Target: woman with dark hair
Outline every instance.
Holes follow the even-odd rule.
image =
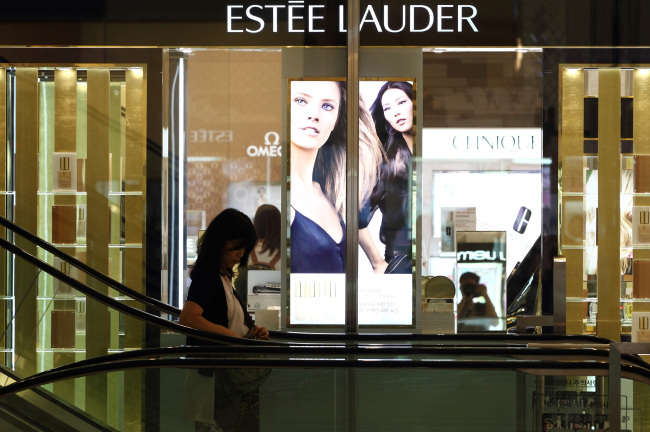
[[[233,267],[245,268],[250,253],[257,241],[254,227],[249,217],[236,209],[226,209],[213,219],[198,243],[198,257],[190,274],[192,279],[187,298],[180,316],[180,323],[186,326],[238,338],[268,339],[268,332],[266,328],[254,325],[251,317],[234,290],[231,281],[234,275]],[[267,376],[246,377],[252,385],[240,388],[232,385],[232,374],[238,374],[238,369],[190,369],[186,375],[185,386],[186,395],[184,411],[185,417],[195,421],[195,431],[202,431],[259,430],[259,392],[252,388],[261,384]],[[205,345],[209,342],[188,337],[187,345]],[[235,429],[243,424],[250,425],[245,428]]]
[[[232,287],[231,281],[234,275],[233,267],[238,264],[241,269],[247,265],[248,257],[257,240],[254,227],[247,215],[235,209],[226,209],[214,218],[198,243],[198,256],[190,275],[192,280],[186,301],[180,316],[180,323],[189,327],[213,332],[232,337],[250,337],[258,339],[268,339],[268,332],[266,328],[255,326],[249,314]],[[188,337],[187,345],[201,345],[207,342]]]
[[[258,240],[256,246],[251,252],[249,263],[253,264],[263,262],[269,264],[271,270],[275,269],[275,266],[280,258],[280,244],[281,238],[280,234],[281,230],[281,213],[275,206],[268,204],[264,204],[258,208],[254,217],[253,223]]]
[[[413,151],[413,87],[411,83],[403,81],[388,81],[381,87],[375,100],[370,109],[374,121],[377,134],[383,145],[388,160],[381,167],[380,179],[370,200],[369,221],[375,208],[379,208],[383,216],[380,230],[380,239],[386,245],[385,259],[388,264],[387,273],[411,273],[412,257],[411,214],[411,166]]]
[[[345,269],[345,167],[346,145],[346,83],[338,81],[292,81],[291,86],[291,126],[290,130],[291,152],[291,273],[343,273]]]

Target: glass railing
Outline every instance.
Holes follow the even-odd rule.
[[[121,354],[40,374],[0,389],[0,405],[9,397],[26,398],[34,391],[52,392],[56,386],[86,387],[94,398],[76,398],[73,405],[117,430],[154,430],[167,431],[194,430],[194,421],[217,422],[224,430],[353,430],[357,431],[410,430],[491,431],[593,430],[641,430],[650,392],[650,368],[636,358],[623,355],[617,409],[610,399],[609,360],[588,347],[561,354],[554,349],[538,348],[514,348],[509,351],[484,348],[365,348],[284,346],[280,347],[235,347],[177,348]],[[116,388],[117,396],[110,397],[107,389]],[[620,420],[620,429],[615,429],[615,423]]]

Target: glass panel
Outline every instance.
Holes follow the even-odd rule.
[[[456,332],[455,312],[461,303],[474,305],[503,304],[506,298],[517,294],[486,290],[461,290],[463,273],[475,285],[488,284],[488,275],[469,267],[498,265],[502,257],[490,247],[487,252],[467,254],[459,249],[459,231],[505,231],[507,246],[504,256],[503,274],[507,278],[535,245],[542,232],[542,167],[547,162],[542,159],[542,120],[541,115],[542,87],[541,52],[521,50],[495,52],[465,49],[425,49],[423,56],[422,149],[421,230],[423,287],[435,276],[447,277],[457,289],[439,293],[433,299],[423,291],[423,333]],[[581,218],[584,213],[581,200],[579,206]],[[456,304],[454,308],[449,307],[450,300]],[[535,309],[526,312],[534,315]],[[496,310],[506,310],[501,305]],[[478,280],[471,273],[477,274]]]
[[[561,63],[560,74],[561,119],[559,160],[561,169],[560,184],[560,250],[567,258],[567,265],[571,267],[567,277],[567,291],[569,332],[586,332],[614,338],[622,334],[623,340],[636,340],[635,329],[647,314],[647,296],[643,292],[645,284],[644,267],[646,261],[645,230],[647,195],[644,185],[646,151],[641,123],[633,121],[642,117],[647,97],[646,87],[648,75],[646,66],[625,67],[593,64],[588,65]],[[620,284],[620,290],[601,289]],[[609,236],[612,231],[620,232],[620,236]],[[614,231],[610,225],[615,219],[617,227]]]
[[[122,431],[152,429],[163,431],[194,430],[195,422],[215,424],[226,430],[232,425],[243,424],[250,430],[357,430],[366,431],[406,429],[416,431],[431,430],[432,421],[450,431],[539,430],[607,430],[611,419],[606,376],[595,375],[592,369],[578,369],[571,375],[549,371],[550,375],[541,375],[535,370],[493,370],[469,367],[448,369],[435,367],[381,367],[382,362],[392,362],[395,358],[376,363],[378,367],[345,368],[322,364],[325,358],[333,360],[336,356],[320,354],[321,365],[316,366],[310,354],[292,355],[295,361],[312,359],[312,368],[266,366],[262,359],[284,359],[282,354],[263,356],[248,362],[245,368],[233,366],[243,360],[228,354],[209,356],[216,367],[193,368],[188,362],[200,360],[200,354],[184,361],[175,356],[167,360],[179,362],[177,367],[153,368],[111,372],[63,380],[19,393],[13,398],[4,397],[1,409],[10,409],[22,419],[26,405],[36,411],[49,408],[43,395],[56,402],[60,399],[51,393],[53,386],[86,387],[98,398],[102,399],[106,388],[117,389],[116,395],[110,395],[104,411],[82,398],[56,404],[46,412],[45,417],[34,417],[34,421],[66,422],[77,430],[93,430],[103,423]],[[623,380],[621,404],[621,430],[636,430],[641,427],[643,407],[648,395],[648,384],[639,381]],[[140,383],[145,383],[147,376],[151,399],[142,399]],[[479,360],[474,355],[456,360]],[[426,356],[422,361],[435,360],[438,356]],[[436,382],[436,391],[432,391],[431,382]],[[467,416],[468,404],[473,415]],[[466,417],[460,426],[458,419]]]
[[[145,233],[146,119],[146,68],[141,65],[120,65],[86,66],[76,65],[23,66],[2,68],[0,84],[7,115],[2,121],[9,151],[3,164],[2,214],[26,230],[57,246],[60,250],[140,292],[144,291],[144,256],[142,244]],[[35,316],[42,317],[40,323],[48,332],[52,321],[66,327],[64,339],[52,341],[57,348],[73,348],[75,327],[86,312],[84,301],[78,301],[68,287],[59,284],[43,273],[35,272],[20,262],[9,266],[3,254],[1,275],[7,288],[3,293],[3,313],[8,312],[3,322],[12,323],[2,331],[6,337],[3,348],[14,355],[7,363],[21,367],[24,363],[17,360],[21,352],[11,343],[33,345],[38,338],[39,349],[50,350],[50,334],[35,335]],[[19,238],[17,244],[65,273],[76,277],[75,269]],[[62,363],[73,361],[74,357],[58,353],[55,362]],[[35,371],[34,359],[28,356],[26,372]],[[38,364],[40,368],[53,366],[50,361]],[[20,298],[19,304],[13,305],[14,298]]]
[[[169,50],[169,58],[182,58],[172,86],[187,85],[187,93],[178,90],[180,110],[186,107],[187,129],[181,120],[173,134],[179,156],[187,153],[186,175],[187,217],[187,237],[177,255],[187,257],[177,291],[179,306],[184,303],[191,281],[189,276],[197,256],[197,240],[216,215],[226,208],[237,208],[253,220],[259,240],[250,256],[248,270],[236,271],[234,286],[249,312],[269,329],[276,330],[290,325],[311,326],[340,326],[344,324],[345,268],[345,185],[346,119],[345,49],[296,49]],[[295,146],[295,153],[304,148],[308,158],[291,158],[291,148],[287,144],[301,132],[315,144]],[[336,86],[338,90],[332,97],[325,95],[322,101],[307,104],[318,86]],[[318,114],[304,116],[316,126],[299,125],[297,110],[313,105],[321,108]],[[326,114],[334,119],[326,125]],[[294,227],[296,211],[300,222]],[[301,183],[307,189],[300,195]],[[309,240],[306,235],[317,236]]]

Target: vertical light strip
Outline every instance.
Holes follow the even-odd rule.
[[[73,153],[77,151],[76,140],[77,133],[76,129],[77,99],[77,73],[76,69],[59,69],[57,68],[54,73],[55,79],[55,134],[54,151],[59,152],[69,152]]]
[[[185,139],[186,128],[185,103],[186,88],[185,83],[186,79],[185,74],[185,59],[180,57],[178,67],[178,102],[177,106],[178,112],[178,130],[175,137],[178,141],[178,151],[177,155],[178,163],[178,216],[177,221],[178,237],[179,241],[176,246],[178,248],[176,254],[177,258],[178,290],[178,305],[182,307],[184,300],[184,288],[186,283],[185,266],[185,246],[187,242],[185,229],[186,217],[186,196],[185,191],[186,183],[186,173],[187,153]]]
[[[142,68],[129,68],[126,72],[126,84],[125,89],[126,97],[125,111],[126,119],[125,188],[126,195],[124,199],[125,240],[124,259],[124,284],[142,293],[145,293],[144,280],[144,234],[145,212],[144,203],[146,163],[145,159],[143,91],[144,72]],[[125,316],[125,347],[136,348],[142,348],[142,323],[138,320]],[[142,308],[141,304],[133,304],[134,307]]]
[[[87,162],[87,227],[87,264],[102,273],[108,274],[109,218],[109,135],[110,125],[109,108],[110,70],[105,68],[89,68],[87,75],[87,138],[89,144]],[[88,359],[108,354],[108,307],[88,298],[86,311],[87,321],[86,350]],[[105,422],[107,418],[107,376],[103,374],[86,377],[86,411]],[[107,294],[106,286],[89,279],[89,284],[102,293]]]
[[[583,334],[583,303],[577,300],[583,298],[583,251],[579,249],[563,248],[563,246],[582,245],[584,236],[584,199],[580,196],[563,196],[567,192],[584,192],[584,154],[583,150],[584,128],[584,71],[579,68],[568,68],[561,65],[561,111],[559,136],[561,180],[560,188],[561,210],[560,252],[566,259],[566,297],[574,300],[566,303],[566,334]]]
[[[598,257],[598,300],[597,335],[620,342],[620,293],[621,285],[620,262],[620,234],[621,224],[620,205],[621,177],[620,139],[621,115],[620,68],[604,68],[599,70],[598,151]]]
[[[54,71],[54,152],[76,153],[77,147],[77,70],[68,68],[60,69]],[[72,379],[52,384],[54,391],[57,396],[64,398],[70,402],[74,402],[75,384]],[[53,357],[53,366],[58,367],[75,362],[75,353],[55,353]],[[75,206],[77,198],[74,194],[54,196],[54,204],[58,205]],[[59,301],[52,304],[52,309],[56,310],[61,309],[74,308],[74,302],[63,302]],[[63,252],[75,256],[75,247],[60,248]],[[54,325],[49,319],[50,311],[45,311],[46,315],[45,320],[50,326]],[[48,161],[52,160],[51,147],[47,152],[46,157]],[[48,216],[51,212],[50,206],[46,205]],[[75,170],[77,166],[69,166],[69,170]],[[71,165],[77,162],[70,160]],[[76,229],[76,225],[68,229]],[[58,167],[52,167],[53,172]],[[41,147],[41,154],[45,151]],[[77,172],[77,176],[82,174]]]
[[[7,145],[6,134],[7,130],[6,119],[6,67],[0,67],[0,215],[6,218],[7,188],[7,173],[6,169],[7,165]],[[0,348],[4,349],[8,348],[6,344],[7,324],[7,307],[9,300],[3,300],[0,310]],[[10,296],[9,285],[6,281],[8,276],[6,263],[7,259],[7,254],[5,249],[0,249],[0,278],[5,282],[0,290],[0,296]],[[0,236],[7,239],[6,228],[0,228]],[[0,363],[5,364],[5,358],[3,357]]]
[[[145,77],[143,68],[128,68],[126,72],[125,101],[126,128],[125,177],[125,207],[124,211],[125,225],[124,276],[126,285],[142,293],[146,292],[144,271],[145,267],[145,244],[144,239],[145,223],[146,165],[144,86]],[[129,370],[124,373],[124,389],[126,396],[124,402],[124,422],[126,429],[136,432],[140,431],[143,424],[142,418],[143,400],[139,395],[143,394],[144,386],[144,372],[137,370]],[[126,316],[124,320],[124,347],[139,349],[144,348],[144,323],[140,320]],[[139,309],[144,309],[143,305],[134,302],[128,304]]]
[[[634,124],[633,137],[634,155],[643,155],[650,158],[650,122],[640,120],[647,119],[650,115],[650,68],[645,67],[635,69],[634,74],[633,106]],[[635,248],[633,260],[650,260],[650,249],[644,248]],[[650,196],[634,196],[634,206],[650,206]],[[634,312],[643,312],[650,311],[650,303],[644,302],[636,302],[633,306]]]
[[[34,174],[38,172],[38,159],[34,156],[38,154],[39,119],[38,110],[38,68],[16,68],[16,103],[15,138],[16,142],[15,171],[15,223],[28,231],[35,233],[38,225],[37,204],[38,177]],[[15,297],[16,305],[14,325],[15,331],[15,369],[21,376],[28,376],[36,373],[36,343],[34,328],[37,318],[37,288],[34,283],[38,274],[36,267],[20,259],[15,260]],[[36,246],[16,235],[16,245],[36,256]]]

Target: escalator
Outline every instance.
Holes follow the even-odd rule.
[[[193,424],[183,414],[186,392],[184,382],[189,370],[270,369],[269,379],[260,386],[261,430],[431,430],[432,425],[447,430],[537,430],[547,415],[554,415],[557,425],[566,425],[579,414],[612,420],[607,396],[613,384],[626,399],[619,406],[634,425],[642,424],[641,413],[632,401],[649,400],[650,367],[636,355],[621,355],[620,376],[611,382],[611,341],[589,336],[518,335],[470,335],[362,334],[358,335],[274,333],[270,342],[235,339],[183,327],[170,320],[179,311],[135,293],[67,256],[58,256],[87,272],[84,282],[49,265],[3,238],[0,244],[14,259],[34,267],[35,283],[46,273],[57,279],[65,294],[50,301],[41,300],[40,321],[56,309],[56,302],[84,301],[90,310],[106,310],[108,336],[106,354],[92,355],[90,350],[82,350],[85,335],[76,327],[73,348],[44,347],[53,337],[38,329],[34,331],[36,359],[42,370],[22,377],[6,368],[0,390],[0,430],[193,430]],[[147,347],[144,338],[126,334],[135,322],[141,334],[157,333],[154,339],[163,342],[157,347]],[[187,334],[217,343],[217,347],[182,347]],[[551,392],[557,402],[559,394],[568,394],[568,406],[548,405]],[[585,406],[581,394],[598,399],[601,406]],[[578,377],[585,382],[583,392],[566,383]],[[14,368],[25,356],[23,351],[12,352]],[[34,239],[38,246],[46,250],[51,246]],[[470,418],[462,411],[469,406],[473,410]],[[459,429],[460,418],[467,422]]]
[[[270,371],[268,378],[259,386],[260,430],[373,431],[409,430],[542,431],[544,422],[553,421],[553,429],[574,430],[574,423],[581,422],[591,430],[643,430],[645,402],[650,394],[650,367],[635,356],[624,356],[618,386],[623,389],[620,400],[620,416],[612,411],[610,370],[608,349],[578,348],[563,350],[540,347],[446,347],[434,346],[415,348],[404,346],[345,347],[287,346],[229,347],[178,347],[97,358],[90,362],[46,372],[0,389],[0,404],[13,396],[22,397],[54,383],[73,383],[91,376],[103,377],[110,381],[126,373],[138,375],[154,372],[163,384],[159,398],[151,402],[157,408],[141,417],[138,424],[123,423],[118,430],[193,431],[193,421],[184,415],[186,400],[193,395],[185,385],[186,376],[196,371],[210,370],[225,374],[245,368]],[[623,419],[620,429],[614,429],[615,419]],[[585,381],[579,386],[573,381]]]

